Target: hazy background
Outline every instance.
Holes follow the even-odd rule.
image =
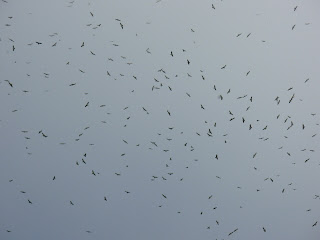
[[[163,0],[159,2],[142,0],[130,1],[45,1],[41,0],[23,1],[1,0],[0,6],[0,239],[242,239],[266,239],[315,240],[320,238],[319,138],[320,74],[320,2],[315,0],[301,1],[224,0],[220,1]]]

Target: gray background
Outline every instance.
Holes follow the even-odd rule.
[[[6,1],[0,2],[0,192],[0,239],[267,239],[319,239],[320,233],[319,224],[312,227],[320,218],[319,158],[320,20],[320,2],[315,0],[301,1],[224,0],[220,1],[163,0],[159,2],[142,0],[130,1],[41,1]],[[209,128],[213,136],[207,135]]]

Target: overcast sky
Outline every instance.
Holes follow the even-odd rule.
[[[320,94],[320,2],[315,0],[297,1],[229,0],[217,1],[166,0],[48,1],[39,0],[21,1],[1,0],[0,6],[0,239],[52,240],[61,239],[127,239],[148,240],[202,239],[317,240],[320,235]]]

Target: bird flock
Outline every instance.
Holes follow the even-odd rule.
[[[246,239],[318,239],[320,232],[318,223],[320,210],[319,111],[319,54],[315,51],[320,29],[312,13],[313,1],[296,4],[287,2],[258,3],[248,0],[243,3],[229,0],[203,1],[108,1],[104,2],[80,1],[55,1],[49,4],[33,1],[20,7],[11,1],[1,0],[0,75],[0,172],[1,200],[0,239]]]

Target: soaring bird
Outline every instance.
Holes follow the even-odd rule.
[[[9,86],[13,88],[13,84],[8,80],[3,80],[9,83],[7,84],[11,85]]]

